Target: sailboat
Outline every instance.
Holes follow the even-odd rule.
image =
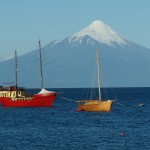
[[[102,100],[101,96],[100,83],[100,68],[99,59],[98,48],[96,51],[97,69],[98,67],[98,92],[99,96],[98,100],[81,100],[77,101],[79,100],[75,101],[79,103],[78,106],[77,110],[80,111],[84,111],[99,112],[109,112],[111,109],[112,104],[113,100]]]
[[[43,81],[42,64],[42,57],[40,41],[39,40],[39,45],[40,59],[41,83],[41,91],[39,93],[32,95],[34,96],[29,96],[29,94],[27,93],[25,88],[18,87],[18,72],[17,55],[17,51],[15,51],[15,62],[16,84],[15,86],[11,86],[7,87],[0,86],[0,102],[3,108],[4,107],[48,107],[52,106],[53,102],[54,101],[56,96],[56,92],[50,91],[47,90],[43,88]]]

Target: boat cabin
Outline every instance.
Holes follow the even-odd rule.
[[[16,89],[16,87],[14,86],[10,86],[6,88],[7,87],[0,86],[0,97],[7,97],[11,98],[20,97],[25,97],[25,89],[21,88]]]

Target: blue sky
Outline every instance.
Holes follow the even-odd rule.
[[[72,35],[76,32],[84,28],[95,20],[101,20],[111,27],[116,31],[126,38],[135,42],[145,47],[150,48],[150,10],[149,8],[150,4],[150,0],[0,0],[0,61],[7,56],[13,55],[15,48],[18,52],[18,54],[23,54],[38,48],[38,41],[40,37],[42,45],[43,46],[54,40],[60,40],[64,38]]]

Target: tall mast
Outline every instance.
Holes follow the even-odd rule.
[[[15,69],[16,83],[16,98],[18,95],[18,66],[17,55],[17,51],[15,49]]]
[[[100,70],[99,57],[98,50],[97,48],[96,53],[97,64],[98,72],[98,90],[99,96],[99,100],[101,100],[101,96],[100,85]]]
[[[41,82],[41,89],[43,89],[43,78],[42,65],[42,52],[40,40],[39,41],[39,46],[40,60],[40,68]]]

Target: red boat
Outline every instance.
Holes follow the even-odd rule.
[[[40,60],[41,78],[41,91],[39,93],[32,95],[34,96],[29,96],[24,88],[19,88],[18,85],[17,80],[18,82],[17,75],[18,68],[17,63],[17,53],[15,50],[15,54],[16,72],[16,85],[14,86],[10,86],[7,88],[0,86],[0,102],[3,108],[4,107],[48,107],[52,106],[53,102],[54,101],[56,96],[56,92],[48,91],[43,88],[43,81],[42,66],[41,49],[40,42],[39,40],[40,52]]]
[[[32,95],[34,96],[28,96],[26,90],[22,88],[18,88],[17,90],[14,86],[12,86],[8,88],[0,87],[0,102],[3,108],[4,107],[48,107],[52,106],[54,100],[56,96],[56,93],[51,91],[46,91],[48,90],[42,89],[39,93]]]

